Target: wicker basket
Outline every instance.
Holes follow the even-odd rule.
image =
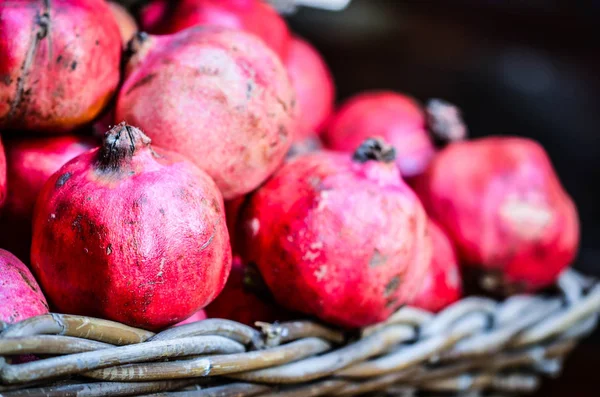
[[[556,375],[561,369],[563,357],[573,349],[579,339],[587,335],[596,327],[600,301],[600,284],[568,270],[558,281],[560,294],[553,296],[515,296],[500,303],[484,298],[466,298],[436,315],[409,307],[402,308],[386,322],[363,330],[358,334],[347,334],[313,322],[301,321],[278,324],[259,324],[259,330],[229,320],[211,319],[169,329],[157,334],[104,320],[70,315],[52,314],[32,318],[5,328],[0,335],[0,396],[50,397],[55,396],[121,396],[142,395],[165,396],[348,396],[368,394],[377,395],[411,396],[420,393],[432,394],[477,395],[482,392],[517,394],[533,391],[538,387],[540,375]],[[42,358],[22,364],[9,364],[11,356],[33,354]]]

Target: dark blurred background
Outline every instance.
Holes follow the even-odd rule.
[[[600,145],[595,144],[600,127],[600,42],[597,31],[600,20],[600,0],[460,0],[450,1],[354,0],[346,10],[339,12],[302,8],[288,18],[293,30],[313,43],[322,53],[333,71],[340,101],[362,90],[391,89],[410,94],[423,101],[432,97],[448,99],[461,107],[472,136],[493,135],[520,135],[536,139],[546,148],[565,187],[577,204],[581,220],[582,244],[576,268],[600,277],[600,158]],[[598,396],[600,381],[595,365],[600,364],[600,333],[596,332],[570,357],[560,380],[548,381],[536,396]]]

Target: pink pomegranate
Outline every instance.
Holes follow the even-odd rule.
[[[57,171],[60,167],[73,158],[89,150],[97,144],[93,138],[74,135],[67,136],[40,138],[15,139],[7,141],[6,146],[9,191],[4,211],[0,217],[0,246],[9,249],[25,262],[29,261],[31,238],[31,226],[34,206],[38,195],[47,179]]]
[[[426,235],[427,217],[417,197],[402,180],[395,165],[394,149],[380,140],[369,139],[358,148],[353,157],[346,154],[323,151],[296,157],[285,164],[252,196],[241,217],[242,256],[245,263],[256,263],[266,283],[274,295],[278,303],[289,309],[317,316],[323,320],[346,327],[360,327],[384,320],[398,308],[412,299],[420,287],[429,266],[431,255],[431,241]]]
[[[131,40],[138,30],[137,24],[133,16],[129,12],[128,10],[118,3],[109,0],[108,4],[113,15],[118,25],[122,40],[124,46]]]
[[[216,26],[246,31],[259,37],[284,60],[287,54],[290,40],[290,33],[285,21],[267,2],[259,0],[184,0],[177,2],[165,0],[154,0],[143,8],[141,14],[141,25],[143,30],[155,34],[167,34],[177,32],[195,25],[210,26]]]
[[[436,156],[427,172],[418,179],[416,188],[429,212],[449,234],[456,245],[461,258],[471,269],[483,273],[479,280],[482,287],[499,292],[531,291],[552,284],[558,276],[574,259],[579,244],[579,228],[577,212],[574,204],[561,185],[549,159],[543,148],[535,142],[525,138],[507,137],[490,137],[476,140],[454,143],[443,150]]]
[[[272,323],[276,321],[288,320],[290,316],[286,311],[279,307],[273,302],[266,286],[261,284],[262,281],[256,269],[243,265],[239,257],[235,257],[233,261],[232,270],[229,278],[221,294],[209,305],[205,309],[206,315],[210,318],[223,318],[239,322],[253,327],[257,321]]]
[[[7,192],[7,183],[6,178],[7,180],[6,160],[4,146],[0,137],[0,208],[2,207],[5,201]]]
[[[9,324],[18,322],[31,317],[47,313],[49,309],[45,298],[39,287],[37,282],[27,267],[17,258],[9,252],[0,248],[0,303],[0,321]]]
[[[344,103],[331,119],[322,136],[325,146],[331,149],[343,151],[351,151],[367,137],[380,136],[389,141],[397,150],[397,164],[403,177],[411,178],[423,172],[437,151],[430,130],[431,128],[436,138],[447,140],[460,140],[467,133],[457,108],[443,101],[436,100],[429,103],[426,111],[413,99],[404,95],[388,91],[377,91],[359,94]]]
[[[121,50],[121,40],[118,28],[105,1],[97,0],[23,0],[0,2],[0,83],[0,130],[29,130],[39,132],[61,132],[70,131],[90,122],[100,113],[116,90],[118,84]]]
[[[294,140],[299,141],[309,138],[320,131],[333,110],[335,95],[335,89],[332,76],[326,64],[316,49],[307,42],[299,38],[294,38],[291,42],[289,54],[285,62],[292,84],[296,92],[299,112],[298,125]]]
[[[39,196],[34,216],[31,264],[50,300],[58,311],[100,317],[147,329],[161,329],[190,317],[214,299],[224,286],[231,266],[231,253],[222,198],[214,182],[203,172],[181,156],[150,145],[150,140],[137,128],[122,124],[109,131],[101,147],[77,157],[65,165],[47,181]]]
[[[192,323],[203,320],[208,319],[204,310],[200,310],[187,319],[183,321],[176,324],[175,325],[175,326],[179,326]]]
[[[124,120],[142,128],[158,145],[185,155],[213,178],[227,200],[238,197],[256,188],[280,165],[291,143],[294,126],[294,95],[284,67],[272,51],[252,35],[239,31],[193,27],[170,36],[148,36],[140,34],[132,44],[134,54],[128,66],[130,72],[119,94],[115,120]]]
[[[454,248],[451,242],[445,233],[435,222],[430,220],[428,226],[429,235],[432,241],[432,255],[430,267],[420,290],[416,297],[408,303],[409,305],[433,312],[438,312],[455,302],[459,300],[462,294],[462,285],[458,262]]]

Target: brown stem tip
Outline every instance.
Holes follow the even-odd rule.
[[[438,145],[442,146],[452,142],[463,140],[467,137],[468,130],[466,124],[464,123],[460,109],[456,106],[446,101],[439,99],[430,99],[425,108],[428,128],[433,138]]]
[[[364,163],[368,161],[373,160],[388,163],[394,162],[396,158],[396,153],[394,147],[390,145],[381,138],[368,138],[358,147],[353,156],[353,160],[359,162]]]
[[[99,153],[99,167],[104,171],[116,171],[120,169],[124,163],[131,159],[138,149],[149,146],[151,142],[150,138],[145,135],[142,131],[123,122],[114,127],[106,133],[101,147]]]

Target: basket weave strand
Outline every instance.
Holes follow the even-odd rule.
[[[0,335],[0,397],[29,396],[174,396],[350,396],[367,394],[393,396],[411,396],[422,392],[432,395],[440,392],[474,397],[482,391],[514,394],[534,391],[539,385],[541,376],[555,376],[561,371],[563,358],[576,346],[577,342],[595,329],[600,309],[600,285],[571,270],[562,275],[558,284],[561,293],[550,297],[521,295],[499,302],[484,298],[470,297],[458,302],[436,315],[410,307],[402,308],[385,322],[362,330],[358,337],[309,321],[300,321],[278,324],[259,323],[260,330],[227,320],[210,319],[170,329],[157,334],[105,320],[69,315],[53,314],[36,317],[13,325],[0,324],[4,331]],[[26,354],[40,355],[39,360],[21,364],[11,364],[11,357]]]

